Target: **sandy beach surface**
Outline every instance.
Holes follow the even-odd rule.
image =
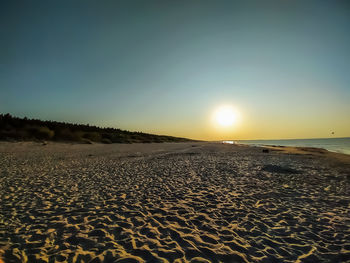
[[[192,143],[84,145],[78,144],[20,142],[16,143],[0,142],[0,262],[210,262],[350,262],[350,156],[310,148],[269,147],[267,153],[262,152],[262,148],[214,143]]]

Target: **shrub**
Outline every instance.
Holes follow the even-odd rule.
[[[36,136],[35,137],[39,139],[51,139],[53,138],[55,133],[53,132],[55,131],[53,131],[48,128],[44,126],[45,127],[39,127],[36,133]]]
[[[44,139],[51,139],[54,137],[55,133],[47,127],[45,126],[27,126],[24,133],[21,134],[17,132],[15,133],[23,138],[21,139],[28,139],[21,136],[24,136],[29,138]]]
[[[101,141],[101,135],[99,133],[95,132],[87,132],[89,133],[85,133],[83,136],[83,138],[88,139],[92,141],[98,142]]]
[[[81,133],[77,132],[73,132],[68,128],[62,128],[64,129],[60,129],[56,130],[56,133],[54,138],[57,140],[61,140],[76,141],[81,141],[82,139]]]
[[[101,140],[102,143],[107,144],[111,144],[112,142],[110,139],[104,138]]]
[[[80,142],[84,144],[91,144],[93,143],[89,140],[84,138],[81,138]]]
[[[105,138],[111,140],[113,139],[113,134],[111,133],[102,133],[101,136],[103,140]]]

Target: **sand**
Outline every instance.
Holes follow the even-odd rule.
[[[350,262],[350,162],[347,156],[309,149],[292,149],[269,148],[269,153],[262,153],[262,148],[214,143],[176,143],[159,144],[105,145],[99,144],[87,145],[56,143],[12,143],[0,142],[0,257],[5,262]]]

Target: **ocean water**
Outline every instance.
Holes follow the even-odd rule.
[[[234,142],[245,144],[258,146],[267,145],[291,146],[308,147],[313,147],[322,148],[333,152],[337,152],[341,153],[350,154],[350,136],[345,138],[336,138],[314,139],[300,139],[278,140],[239,140]]]

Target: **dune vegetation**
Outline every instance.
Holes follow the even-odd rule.
[[[134,132],[113,128],[103,128],[86,124],[75,124],[63,122],[51,121],[44,121],[36,119],[20,118],[12,116],[9,114],[0,114],[0,140],[13,141],[45,140],[56,141],[69,141],[83,143],[90,143],[94,142],[103,143],[151,143],[174,142],[180,142],[193,141],[189,139],[169,136],[151,134],[140,132]]]

